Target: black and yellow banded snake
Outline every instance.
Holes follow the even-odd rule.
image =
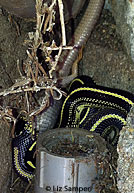
[[[19,118],[18,117],[15,128],[15,138],[12,139],[12,160],[13,166],[17,174],[26,181],[30,182],[32,180],[34,171],[35,169],[35,165],[36,159],[35,155],[36,147],[36,129],[33,129],[32,124],[33,123],[29,122],[24,116]]]
[[[103,123],[109,123],[109,120],[113,121],[112,131],[116,130],[115,135],[113,132],[113,138],[109,139],[109,140],[113,145],[117,143],[117,138],[119,134],[119,131],[125,123],[126,116],[130,109],[133,104],[134,99],[133,95],[127,92],[112,89],[98,86],[96,85],[90,80],[90,84],[81,77],[77,77],[70,87],[69,91],[70,93],[64,103],[62,108],[60,122],[58,127],[69,127],[67,126],[75,127],[79,127],[90,130],[91,129],[95,131],[100,133],[103,137],[107,138],[111,132],[111,128],[107,127],[107,129],[103,131]],[[18,120],[16,127],[16,131],[19,130],[18,135],[16,132],[16,137],[12,140],[13,160],[13,165],[17,173],[25,180],[30,181],[33,177],[33,172],[35,168],[35,159],[34,155],[36,147],[36,135],[32,132],[36,130],[27,128],[31,128],[31,124],[22,118]],[[64,56],[66,53],[60,58],[62,58],[60,62],[62,67],[59,67],[59,74],[63,76],[67,76],[73,62],[76,59],[78,51],[81,47],[87,40],[90,35],[93,28],[98,18],[102,8],[104,0],[90,0],[90,2],[86,14],[74,35],[73,40],[75,40],[74,49],[71,51],[66,60],[64,60]],[[20,130],[20,125],[23,124],[22,130]],[[116,124],[119,127],[115,127]],[[98,128],[101,126],[101,129]]]
[[[80,76],[75,78],[70,85],[68,95],[64,102],[62,106],[59,123],[59,127],[73,127],[71,128],[77,127],[86,129],[95,132],[99,133],[103,137],[112,145],[116,145],[119,136],[119,132],[126,123],[126,118],[129,111],[134,102],[134,95],[128,92],[96,85],[90,77],[86,76]],[[32,124],[25,119],[24,117],[20,117],[16,124],[15,133],[15,137],[12,141],[13,165],[15,169],[19,176],[20,176],[27,181],[30,181],[33,177],[33,173],[36,166],[35,165],[36,138],[36,129],[32,128]]]
[[[126,123],[126,118],[129,111],[134,102],[134,95],[128,92],[96,85],[89,76],[81,76],[74,79],[71,84],[69,90],[69,95],[65,100],[62,107],[60,119],[59,127],[70,127],[72,128],[77,127],[85,129],[99,133],[103,137],[112,145],[116,145],[119,136],[119,132]]]

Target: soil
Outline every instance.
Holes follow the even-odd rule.
[[[2,91],[6,88],[7,88],[14,84],[16,79],[20,77],[17,66],[17,60],[19,60],[20,66],[27,56],[26,54],[26,50],[27,46],[24,41],[28,39],[28,37],[27,33],[30,31],[33,31],[34,26],[35,28],[35,23],[31,22],[24,21],[24,20],[13,17],[11,17],[8,13],[1,9],[0,16],[0,70],[0,91]],[[11,126],[6,124],[4,120],[0,120],[0,155],[1,153],[0,162],[0,192],[3,193],[8,193],[15,192],[17,193],[24,192],[24,188],[26,185],[20,181],[16,187],[18,187],[12,190],[14,191],[10,191],[9,188],[16,178],[17,177],[12,169],[12,163],[11,142]],[[10,101],[14,101],[13,100],[12,96],[9,96],[5,97],[1,97],[0,99],[0,103],[4,108],[8,106],[12,106],[12,107],[17,104],[14,103]]]
[[[79,74],[85,74],[90,76],[99,84],[106,86],[114,87],[127,90],[134,93],[134,74],[133,70],[130,66],[131,61],[129,61],[120,37],[116,32],[116,25],[110,11],[104,10],[90,38],[85,47],[83,54],[83,58],[79,66]],[[21,63],[27,58],[26,51],[27,46],[24,41],[28,38],[27,33],[35,29],[35,23],[13,17],[11,18],[9,14],[2,10],[0,13],[0,77],[0,91],[12,85],[19,76],[19,73],[17,69],[17,60],[19,59],[21,67]],[[0,161],[0,189],[2,193],[12,193],[10,192],[19,193],[23,192],[28,184],[20,180],[10,191],[9,188],[17,176],[12,172],[11,165],[11,141],[10,128],[2,121],[0,125],[0,154],[2,155]],[[11,106],[10,99],[7,97],[3,99],[3,106]],[[33,193],[33,187],[29,189],[29,193]],[[117,191],[111,191],[114,193],[118,192]],[[77,18],[75,22],[77,23],[77,19],[80,20]],[[112,192],[107,190],[106,192]]]
[[[95,149],[97,149],[96,144],[95,138],[92,138],[84,143],[81,138],[81,142],[78,137],[79,136],[72,136],[72,139],[71,139],[64,137],[63,137],[61,141],[61,139],[57,139],[57,142],[45,146],[48,151],[49,152],[50,152],[57,155],[67,157],[84,157],[89,156],[90,153],[94,153]]]
[[[84,156],[88,156],[89,151],[90,153],[91,148],[92,147],[90,147],[86,144],[81,144],[83,145],[73,142],[73,143],[69,140],[66,139],[65,141],[57,143],[55,147],[54,145],[51,149],[48,150],[51,152],[57,154],[55,155],[59,155],[67,157],[71,157]]]

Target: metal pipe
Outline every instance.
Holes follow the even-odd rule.
[[[77,193],[81,192],[82,193],[96,193],[98,192],[95,186],[97,182],[95,182],[96,177],[98,177],[101,173],[101,169],[100,171],[96,164],[98,161],[98,157],[103,159],[107,152],[105,140],[99,136],[100,135],[86,130],[75,128],[61,128],[59,129],[54,129],[50,131],[45,132],[38,136],[37,145],[37,149],[38,155],[36,158],[36,163],[35,186],[35,193],[56,193],[60,192],[65,193]],[[87,152],[84,148],[83,152],[82,147],[87,148]],[[73,151],[73,146],[75,148]]]

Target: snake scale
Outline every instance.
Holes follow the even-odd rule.
[[[90,77],[86,76],[77,76],[71,83],[68,90],[68,95],[64,101],[61,110],[59,121],[59,127],[67,127],[78,128],[76,127],[87,129],[87,130],[99,133],[103,137],[113,146],[117,144],[119,133],[122,128],[126,123],[126,118],[129,111],[131,107],[134,103],[134,95],[128,92],[116,89],[109,88],[97,85],[94,82]],[[32,124],[25,119],[24,117],[20,117],[16,124],[15,133],[15,137],[12,142],[13,158],[13,165],[15,169],[19,176],[20,176],[27,181],[29,181],[33,178],[35,166],[36,137],[36,129],[32,128]]]
[[[15,138],[12,139],[12,159],[13,167],[18,175],[23,179],[26,181],[30,182],[32,180],[34,171],[35,169],[35,165],[36,159],[35,155],[36,147],[36,140],[37,138],[36,133],[36,129],[32,127],[32,123],[30,122],[23,116],[23,117],[18,118],[18,119],[15,126]]]
[[[119,133],[122,128],[126,123],[126,118],[129,111],[134,102],[134,95],[128,92],[117,89],[114,89],[101,86],[95,84],[91,78],[87,76],[81,76],[74,79],[71,84],[69,88],[69,92],[68,96],[65,100],[62,107],[61,112],[59,127],[69,127],[74,128],[76,127],[85,129],[99,133],[103,137],[113,146],[117,144]]]
[[[15,127],[15,138],[13,138],[12,143],[12,154],[13,166],[18,175],[28,182],[30,182],[33,177],[34,173],[35,165],[35,160],[36,138],[36,129],[31,127],[31,123],[27,121],[24,117],[22,117],[18,119],[18,120]],[[63,85],[64,87],[64,81],[69,74],[73,63],[76,59],[80,49],[85,44],[91,33],[98,19],[102,9],[104,2],[104,0],[90,0],[87,7],[86,11],[71,40],[70,41],[70,45],[74,44],[74,49],[72,49],[68,54],[68,51],[64,51],[60,58],[58,65],[60,67],[56,70],[58,75],[63,78],[62,86]],[[41,123],[44,124],[45,129],[54,127],[55,119],[51,116],[55,115],[55,110],[60,103],[61,102],[54,101],[52,106],[51,106],[44,112],[43,112],[41,116],[41,120],[37,119],[39,121],[38,126],[38,128],[42,128],[40,126]],[[47,120],[47,123],[44,123],[44,120]],[[71,80],[70,78],[69,81]]]

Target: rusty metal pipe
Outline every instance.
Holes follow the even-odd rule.
[[[74,48],[74,49],[69,52],[69,54],[68,55],[68,51],[63,52],[63,53],[60,59],[59,64],[59,76],[61,77],[65,77],[69,75],[72,65],[76,59],[77,58],[79,49],[85,44],[89,37],[97,21],[102,9],[104,2],[104,0],[90,0],[90,1],[87,8],[85,13],[72,38],[70,43],[68,44],[72,44],[73,42]]]

